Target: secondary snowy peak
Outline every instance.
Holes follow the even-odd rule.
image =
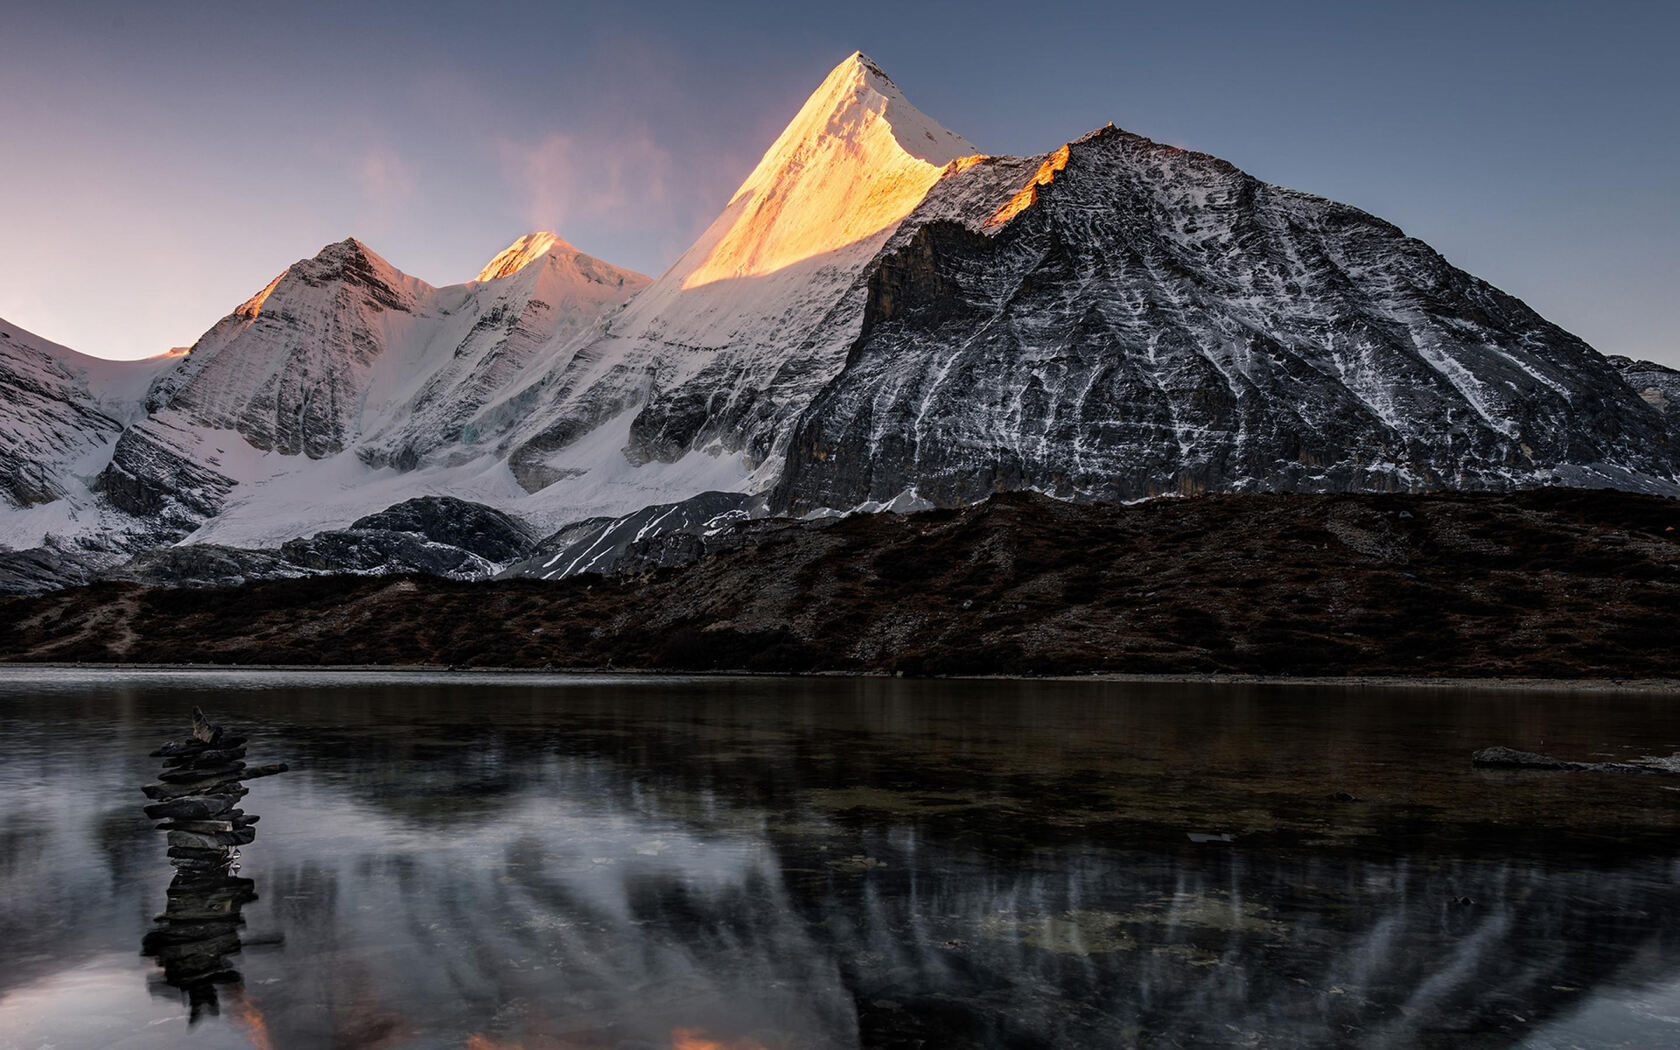
[[[650,278],[582,253],[552,233],[534,233],[521,238],[491,262],[473,283],[439,290],[432,303],[440,315],[439,324],[415,357],[403,360],[368,397],[368,437],[358,451],[365,463],[411,469],[423,463],[458,463],[487,454],[471,421],[487,400],[522,377],[536,354],[547,345],[572,339],[649,284]],[[540,381],[540,370],[529,377]]]
[[[386,308],[404,310],[412,309],[414,299],[431,287],[424,282],[404,274],[355,238],[348,238],[325,247],[313,257],[299,261],[281,272],[260,291],[234,310],[228,319],[243,318],[248,321],[259,317],[272,296],[281,288],[302,286],[313,288],[340,282],[365,288]]]
[[[736,192],[725,212],[678,266],[686,288],[725,279],[766,274],[868,239],[894,226],[918,204],[951,163],[978,152],[971,143],[943,127],[913,106],[885,73],[862,53],[854,53],[830,72]]]
[[[568,340],[646,285],[648,278],[582,254],[552,233],[523,237],[491,266],[501,276],[437,288],[403,273],[359,241],[347,238],[294,265],[201,337],[180,367],[151,391],[152,414],[124,432],[98,484],[110,505],[153,526],[153,539],[174,539],[205,526],[216,542],[269,543],[351,521],[374,508],[449,484],[440,473],[408,479],[423,467],[474,478],[499,456],[470,423],[486,398],[516,383],[537,350],[554,340]],[[378,497],[366,490],[377,477],[387,485]]]
[[[480,282],[489,281],[513,275],[533,263],[544,259],[552,252],[557,250],[574,254],[576,249],[552,232],[538,231],[520,237],[494,257],[476,276],[475,281]]]
[[[352,418],[363,379],[394,331],[409,327],[422,301],[434,291],[431,286],[402,272],[352,237],[294,264],[199,339],[182,366],[155,398],[199,425],[238,431],[257,448],[318,457],[339,451],[353,431]]]
[[[637,272],[615,266],[581,251],[552,232],[539,231],[522,236],[494,257],[468,285],[460,286],[472,295],[506,294],[502,291],[488,293],[474,286],[488,282],[504,280],[517,275],[538,275],[535,280],[546,287],[557,281],[576,288],[557,292],[551,286],[544,295],[545,299],[557,293],[564,298],[594,301],[605,298],[623,299],[629,296],[584,289],[592,285],[614,290],[627,288],[632,292],[648,284],[651,279]]]

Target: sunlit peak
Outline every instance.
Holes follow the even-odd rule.
[[[707,253],[684,277],[682,287],[690,288],[726,279],[762,275],[886,234],[918,204],[951,163],[979,152],[971,143],[935,122],[911,104],[883,71],[860,52],[855,52],[830,72],[733,196],[729,209],[703,240]]]
[[[481,282],[509,276],[520,271],[533,262],[543,259],[553,250],[570,250],[572,246],[552,232],[538,231],[521,236],[507,248],[500,252],[480,271],[475,280]]]
[[[234,314],[251,319],[257,318],[261,312],[261,308],[283,278],[290,272],[289,268],[280,273],[260,291],[236,309]]]

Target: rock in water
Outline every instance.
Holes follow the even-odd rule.
[[[1480,768],[1528,769],[1548,771],[1566,771],[1609,772],[1643,774],[1680,774],[1680,769],[1651,762],[1582,762],[1559,759],[1551,756],[1517,750],[1502,745],[1479,750],[1473,754],[1472,766]]]

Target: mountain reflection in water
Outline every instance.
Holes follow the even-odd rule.
[[[1680,1035],[1680,897],[1674,785],[1662,778],[1492,774],[1469,769],[1469,751],[1488,742],[1615,758],[1680,750],[1672,698],[1123,684],[436,677],[63,674],[0,684],[0,1046],[670,1047],[682,1050],[876,1046],[1674,1046]],[[261,891],[243,912],[284,946],[241,954],[219,1018],[188,1028],[183,1009],[143,995],[150,964],[137,953],[170,874],[134,793],[186,704],[203,702],[294,766],[288,776],[254,783],[246,804],[264,823],[239,872]]]

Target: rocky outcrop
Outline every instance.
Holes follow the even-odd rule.
[[[1634,360],[1624,356],[1611,355],[1607,359],[1639,397],[1663,415],[1669,425],[1673,447],[1680,448],[1680,371],[1653,362]]]
[[[526,525],[505,513],[483,505],[445,496],[425,496],[405,501],[354,522],[350,531],[374,531],[413,534],[433,543],[456,547],[492,563],[507,563],[529,554],[537,542]]]
[[[1657,775],[1680,775],[1680,756],[1662,759],[1650,759],[1634,762],[1587,762],[1561,759],[1548,755],[1517,750],[1502,745],[1477,750],[1472,756],[1472,765],[1477,768],[1500,769],[1520,769],[1559,772],[1606,772]]]
[[[248,549],[216,544],[190,543],[147,550],[114,567],[99,567],[98,578],[174,587],[228,587],[252,581],[336,574],[423,574],[455,579],[482,579],[531,554],[537,543],[525,524],[490,507],[448,497],[414,498],[358,520],[347,529],[327,530],[286,542],[277,550]],[[95,572],[91,570],[75,581],[38,582],[20,566],[13,570],[20,578],[10,591],[22,593],[88,580]],[[7,592],[7,563],[0,558],[0,593]]]
[[[122,556],[106,552],[90,551],[56,541],[19,551],[0,551],[0,594],[28,594],[86,584],[103,577],[103,572],[122,560]]]
[[[1621,375],[1624,379],[1646,402],[1665,414],[1670,414],[1680,409],[1680,371],[1653,362],[1636,360],[1621,355],[1610,355],[1606,359]]]
[[[164,546],[140,552],[124,563],[99,573],[102,579],[121,580],[159,586],[195,588],[236,586],[250,581],[289,578],[312,574],[312,570],[289,559],[281,552],[243,549],[211,544],[189,544],[177,546]]]
[[[290,541],[280,548],[280,556],[295,566],[318,571],[338,573],[418,573],[457,579],[482,579],[495,573],[504,565],[528,555],[537,543],[524,524],[492,508],[449,497],[429,496],[410,500],[355,521],[349,529],[331,530]]]
[[[326,573],[418,573],[458,579],[477,579],[487,577],[497,569],[496,564],[460,548],[428,540],[416,534],[383,530],[352,530],[329,531],[290,541],[281,547],[280,556],[294,566]]]
[[[674,566],[694,560],[705,552],[707,539],[750,517],[755,501],[740,493],[707,492],[678,503],[657,505],[617,518],[597,518],[574,523],[545,538],[530,556],[508,567],[501,575],[506,578],[524,576],[554,581],[585,573],[609,574]]]
[[[971,502],[997,490],[1030,489],[1079,500],[1124,500],[1187,492],[1497,489],[1556,483],[1680,492],[1676,448],[1659,409],[1633,393],[1607,360],[1524,305],[1456,268],[1391,225],[1354,208],[1261,183],[1223,162],[1108,128],[1075,143],[979,232],[966,224],[908,219],[913,235],[881,259],[871,278],[862,331],[842,371],[804,412],[772,504],[790,512],[885,503],[907,496],[939,506]]]

